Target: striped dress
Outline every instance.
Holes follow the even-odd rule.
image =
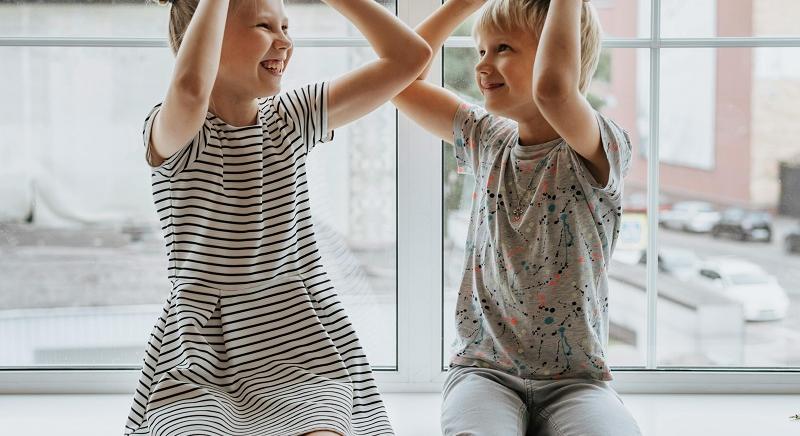
[[[305,159],[316,143],[330,140],[327,124],[327,83],[322,82],[260,100],[257,125],[234,128],[209,112],[198,135],[183,149],[152,170],[153,195],[167,248],[172,289],[146,346],[143,367],[124,435],[300,435],[316,430],[330,430],[347,435],[380,435],[393,434],[367,359],[321,263],[311,219]],[[143,130],[150,163],[148,140],[158,104],[147,117]]]

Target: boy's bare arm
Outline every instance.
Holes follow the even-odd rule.
[[[329,129],[334,129],[357,119],[372,111],[390,99],[417,77],[430,60],[431,50],[424,40],[381,6],[372,0],[324,0],[350,20],[365,36],[379,57],[379,59],[333,80],[329,91],[328,118]]]
[[[187,144],[197,133],[205,119],[212,90],[218,71],[229,0],[201,0],[198,5],[184,36],[178,51],[171,81],[160,110],[153,121],[150,139],[152,165],[159,165]]]
[[[429,83],[425,81],[431,66],[430,61],[424,70],[415,81],[399,94],[391,100],[403,113],[430,132],[445,141],[452,143],[454,139],[452,125],[455,114],[462,101],[455,95],[447,90]],[[434,56],[457,26],[484,4],[486,0],[449,0],[415,28],[416,32],[423,37],[434,51]]]
[[[609,176],[610,166],[602,146],[600,132],[594,110],[579,89],[581,54],[580,27],[581,11],[584,0],[551,0],[549,9],[540,40],[534,64],[533,83],[534,100],[545,119],[572,148],[585,160],[590,171],[599,183],[606,184]]]

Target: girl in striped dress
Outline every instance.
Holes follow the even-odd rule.
[[[431,50],[421,38],[372,0],[325,0],[363,32],[377,53],[378,59],[338,78],[280,92],[281,77],[293,53],[282,0],[172,0],[169,39],[177,61],[165,99],[145,118],[144,133],[147,160],[152,168],[153,195],[167,246],[172,290],[148,341],[142,370],[125,430],[125,435],[383,435],[393,433],[366,357],[321,263],[311,220],[305,160],[316,144],[330,140],[333,130],[374,110],[413,81],[429,61]]]

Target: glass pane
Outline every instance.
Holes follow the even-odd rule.
[[[649,146],[650,110],[649,50],[643,49],[606,49],[603,54],[589,94],[593,106],[619,123],[629,132],[633,146],[631,166],[625,182],[620,232],[609,269],[609,361],[612,366],[644,366],[646,361],[647,337],[646,331],[647,295],[646,283],[647,241],[649,229],[647,223],[647,170],[646,151]]]
[[[149,171],[144,161],[141,131],[144,116],[164,95],[173,61],[168,49],[80,48],[34,48],[0,47],[0,94],[5,97],[0,102],[0,156],[0,257],[0,366],[140,364],[146,340],[170,290],[164,244],[152,201]],[[396,367],[395,110],[388,104],[362,120],[337,132],[335,142],[318,145],[308,162],[311,200],[314,204],[317,234],[324,262],[374,367]],[[336,76],[375,58],[370,48],[300,48],[296,50],[283,89]]]
[[[650,37],[650,0],[606,0],[592,2],[597,10],[605,36],[623,38]],[[453,36],[470,36],[477,12],[456,29]]]
[[[464,272],[465,252],[471,210],[473,188],[475,181],[472,175],[457,174],[457,165],[451,144],[443,143],[443,215],[443,316],[443,339],[442,360],[443,370],[448,367],[456,337],[455,324],[456,303],[460,284]],[[477,64],[477,51],[473,48],[444,48],[444,83],[446,88],[457,93],[461,98],[475,104],[482,104],[482,97],[475,83],[473,67]]]
[[[156,4],[148,0],[106,1],[81,0],[69,2],[60,1],[16,0],[0,2],[0,36],[83,37],[167,37],[169,7]]]
[[[649,54],[647,50],[625,49],[604,50],[588,96],[594,106],[620,123],[630,132],[634,148],[632,168],[626,181],[622,227],[609,275],[610,336],[609,341],[609,361],[614,366],[644,366],[646,298],[644,254],[647,240],[646,209],[647,172],[643,149],[647,148],[649,125]],[[471,206],[474,179],[470,176],[456,174],[456,164],[451,144],[444,144],[444,195],[443,346],[443,368],[449,364],[450,350],[455,338],[455,305],[463,271],[465,244]],[[474,48],[447,48],[444,55],[445,85],[466,100],[480,104],[481,96],[474,82],[473,70],[477,57]]]
[[[800,35],[800,28],[796,25],[800,18],[800,3],[795,0],[740,0],[736,1],[724,0],[661,0],[662,36],[670,38],[677,37],[737,37],[760,36],[770,37],[789,36],[795,37]]]
[[[800,247],[798,221],[800,214],[800,179],[797,100],[800,96],[800,48],[727,48],[723,49],[666,49],[662,51],[660,166],[661,191],[659,287],[658,346],[659,364],[667,366],[755,366],[778,367],[800,366],[800,340],[795,333],[800,322],[800,258],[794,254]],[[692,64],[690,75],[683,71]]]
[[[69,2],[48,0],[0,0],[0,36],[137,37],[168,37],[169,6],[156,4],[149,0],[78,0]],[[361,35],[349,21],[331,7],[319,0],[285,0],[292,33],[295,37],[352,37]],[[396,0],[376,0],[394,14],[396,8]]]

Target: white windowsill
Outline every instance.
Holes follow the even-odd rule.
[[[788,418],[800,411],[800,395],[652,395],[630,394],[621,396],[646,436],[704,436],[711,435],[744,436],[762,435],[777,436],[800,434],[800,423]],[[115,394],[111,395],[0,395],[0,428],[8,435],[43,436],[57,434],[64,436],[103,436],[121,434],[131,399],[129,395]],[[438,393],[384,393],[384,400],[398,436],[431,436],[439,434],[439,417],[440,397]]]

